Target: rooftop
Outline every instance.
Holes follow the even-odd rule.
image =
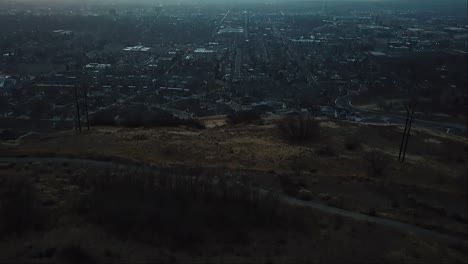
[[[140,45],[136,45],[138,46],[128,47],[127,47],[122,50],[127,51],[142,52],[146,52],[150,50],[151,48]]]

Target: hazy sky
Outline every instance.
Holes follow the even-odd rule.
[[[194,4],[203,3],[217,3],[222,4],[227,3],[231,4],[240,3],[248,3],[252,2],[259,3],[276,3],[299,2],[349,2],[372,2],[376,3],[393,2],[397,2],[413,6],[417,6],[420,4],[421,7],[437,5],[440,6],[450,6],[454,5],[461,6],[459,5],[466,6],[468,0],[0,0],[0,3],[29,2],[35,3],[37,4],[42,2],[55,3],[124,3],[150,3],[155,4],[159,3],[168,4],[177,4],[190,3]]]
[[[342,1],[351,2],[389,2],[414,3],[418,3],[418,2],[422,4],[427,3],[444,3],[453,2],[466,3],[466,0],[248,0],[254,2],[290,2],[288,1],[295,2],[338,2]],[[0,0],[0,2],[42,2],[40,1],[49,2],[77,2],[75,3],[84,2],[147,2],[151,3],[164,2],[170,2],[165,0]],[[198,2],[202,1],[219,2],[230,2],[232,3],[239,2],[239,0],[176,0],[171,2]]]

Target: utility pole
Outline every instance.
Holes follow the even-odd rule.
[[[466,198],[465,196],[466,202],[466,208],[465,217],[468,217],[468,145],[466,141],[465,142],[465,147],[464,145],[465,155],[465,178],[466,184],[465,182],[466,188],[465,192]],[[465,103],[465,123],[466,121],[465,128],[465,137],[468,138],[468,106],[467,108],[468,102],[468,86],[465,85],[465,97],[464,95]],[[468,62],[468,57],[465,57],[465,60],[467,64]],[[468,45],[464,45],[467,47],[468,49]]]
[[[465,140],[465,148],[464,146],[465,154],[465,170],[466,178],[465,176],[466,186],[466,194],[465,192],[466,198],[465,196],[466,202],[466,208],[465,217],[468,217],[468,145]],[[466,103],[465,104],[465,109],[466,113],[465,118],[466,123],[465,128],[465,137],[468,138],[468,107],[466,107],[468,104],[468,86],[466,86],[465,89],[466,89],[465,98]],[[468,63],[468,58],[466,58],[466,62]]]
[[[407,133],[405,145],[403,153],[402,161],[400,162],[404,163],[406,155],[406,153],[408,145],[410,135],[411,131],[412,124],[414,115],[414,109],[413,107],[410,118],[408,131]]]
[[[401,159],[401,157],[404,144],[406,136],[408,124],[410,117],[410,112],[407,106],[406,108],[407,115],[406,119],[405,126],[402,139],[401,141],[399,153],[398,160],[399,162]]]
[[[89,113],[88,110],[88,103],[87,99],[88,95],[87,96],[88,90],[86,84],[83,84],[82,87],[83,92],[84,96],[85,108],[86,118],[87,126],[87,130],[90,131]]]
[[[411,102],[406,108],[407,112],[407,116],[404,130],[402,140],[400,146],[399,156],[398,157],[398,161],[404,163],[410,135],[414,114],[414,107],[412,107]]]
[[[82,132],[81,125],[80,116],[80,112],[78,100],[78,94],[76,84],[74,87],[74,96],[76,107],[77,112],[76,113],[77,125],[80,133]]]

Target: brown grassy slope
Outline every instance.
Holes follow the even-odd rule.
[[[465,163],[463,149],[465,139],[426,131],[414,130],[408,148],[407,162],[403,164],[396,162],[402,132],[400,127],[356,124],[326,120],[321,120],[321,136],[311,141],[300,143],[291,143],[281,135],[276,125],[277,119],[271,118],[264,121],[264,125],[226,125],[224,116],[216,116],[203,119],[208,128],[204,130],[189,130],[185,128],[128,129],[122,128],[93,128],[91,132],[77,135],[73,130],[44,136],[40,139],[25,140],[17,144],[0,145],[0,155],[54,156],[68,156],[84,158],[106,157],[130,159],[168,165],[176,165],[253,170],[269,176],[279,184],[283,186],[282,175],[287,175],[296,189],[305,188],[314,191],[317,195],[321,193],[336,193],[344,196],[350,208],[360,208],[361,203],[366,204],[362,210],[367,210],[369,206],[380,207],[412,200],[414,195],[422,197],[429,203],[443,203],[437,206],[447,207],[459,212],[463,210],[464,180]],[[373,149],[386,153],[391,161],[383,177],[367,178],[368,164],[364,157]],[[354,150],[348,150],[345,145],[350,138],[362,146]]]
[[[326,176],[367,176],[367,165],[363,158],[366,152],[372,149],[378,149],[396,159],[401,138],[401,129],[397,127],[361,125],[342,122],[326,121],[321,122],[322,135],[319,139],[302,143],[291,143],[281,137],[273,119],[266,120],[265,125],[247,125],[231,126],[224,123],[224,117],[212,117],[204,120],[209,128],[202,130],[189,130],[182,128],[132,129],[118,128],[94,128],[91,132],[78,135],[71,131],[49,135],[39,140],[26,140],[16,145],[0,145],[0,155],[14,155],[60,155],[87,158],[108,156],[165,164],[179,164],[208,167],[219,167],[277,172],[303,172]],[[393,162],[388,169],[387,179],[407,184],[423,186],[462,194],[461,183],[464,170],[463,149],[463,139],[415,131],[412,136],[408,150],[407,163],[403,165]],[[345,138],[350,137],[362,143],[363,148],[355,151],[345,149]],[[323,148],[332,149],[324,153]]]

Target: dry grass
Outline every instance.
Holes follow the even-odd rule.
[[[217,167],[262,171],[291,172],[297,169],[289,167],[291,163],[301,157],[308,157],[301,170],[315,170],[317,175],[330,176],[346,176],[350,175],[365,176],[367,172],[367,165],[362,160],[363,152],[369,149],[376,149],[392,156],[396,160],[401,137],[401,129],[390,126],[357,125],[344,122],[331,126],[321,126],[321,134],[328,136],[313,142],[303,142],[295,145],[282,140],[275,125],[279,119],[266,118],[264,125],[226,126],[224,116],[207,118],[204,122],[210,124],[211,128],[193,132],[183,128],[128,129],[110,128],[95,128],[88,134],[76,135],[72,132],[63,132],[42,139],[22,142],[18,145],[0,145],[1,155],[49,155],[91,158],[120,159],[171,164],[181,164],[190,166]],[[445,135],[438,136],[415,130],[408,148],[408,162],[401,169],[399,164],[393,164],[388,168],[393,180],[413,185],[441,187],[440,183],[444,181],[444,189],[459,190],[460,183],[455,180],[445,181],[447,176],[462,175],[464,171],[463,146],[459,138],[449,138]],[[345,152],[346,138],[354,138],[362,147],[350,152]],[[326,148],[333,149],[336,155],[319,155]],[[427,138],[441,142],[441,144],[427,143]],[[321,123],[330,123],[324,119]],[[426,177],[419,178],[419,174]]]

